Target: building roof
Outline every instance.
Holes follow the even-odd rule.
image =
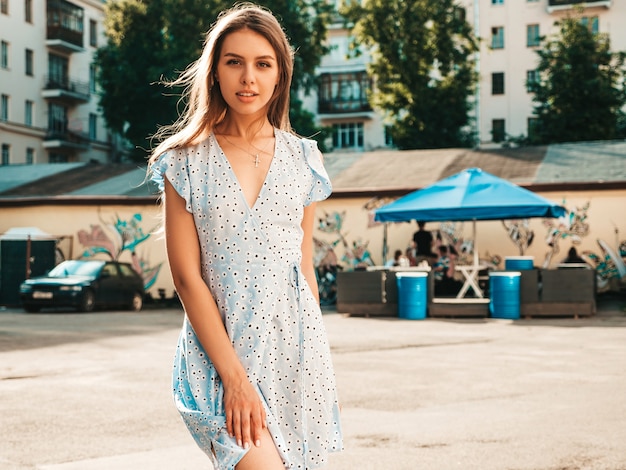
[[[590,184],[599,187],[608,183],[626,188],[626,141],[604,141],[486,150],[454,149],[413,150],[400,151],[384,150],[356,153],[329,153],[325,155],[325,165],[333,184],[334,195],[394,193],[401,194],[424,187],[467,168],[476,167],[500,177],[529,188],[544,188],[551,186]],[[0,168],[0,202],[15,199],[57,196],[76,200],[107,197],[117,198],[154,197],[156,192],[154,186],[145,182],[145,168],[137,164],[79,164],[22,165],[8,166]]]

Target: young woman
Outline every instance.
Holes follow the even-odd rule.
[[[328,453],[343,449],[334,374],[319,305],[314,271],[312,234],[316,202],[329,196],[332,189],[315,142],[291,134],[288,116],[289,94],[293,63],[292,51],[280,24],[268,10],[246,3],[223,13],[208,33],[202,55],[172,84],[186,86],[188,106],[178,122],[170,128],[150,159],[152,179],[163,189],[166,245],[172,278],[186,312],[176,354],[173,375],[175,403],[197,444],[207,453],[216,469],[275,470],[286,468],[311,469],[325,465]]]

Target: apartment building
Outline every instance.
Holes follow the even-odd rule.
[[[465,8],[467,21],[473,25],[475,35],[481,39],[477,63],[477,69],[480,79],[474,102],[474,121],[480,147],[498,146],[509,138],[529,135],[532,130],[533,102],[526,83],[537,79],[537,73],[539,38],[558,32],[555,22],[574,12],[575,6],[584,8],[583,19],[594,31],[609,34],[613,50],[626,50],[626,2],[613,0],[582,1],[578,0],[459,0],[459,4]],[[366,50],[362,56],[350,58],[348,52],[350,37],[339,17],[329,30],[328,44],[333,49],[322,61],[318,71],[320,82],[317,92],[305,101],[308,109],[316,111],[319,124],[333,127],[332,149],[336,152],[349,151],[367,151],[392,146],[386,134],[381,113],[370,108],[365,96],[372,83],[366,73],[367,62],[371,59]],[[334,0],[337,10],[347,0]]]
[[[466,7],[468,21],[474,26],[475,34],[482,39],[479,60],[477,65],[480,78],[476,110],[477,131],[482,145],[502,142],[511,137],[528,136],[532,131],[533,109],[532,95],[526,84],[537,79],[538,49],[541,36],[550,36],[559,32],[555,22],[575,12],[574,8],[583,7],[582,19],[594,32],[609,34],[613,51],[626,51],[626,2],[611,0],[584,1],[578,0],[465,0],[461,3]]]
[[[103,0],[0,0],[0,137],[2,165],[97,161],[108,162],[119,160],[121,155],[119,141],[107,128],[98,108],[98,94],[93,56],[97,48],[103,44]]]

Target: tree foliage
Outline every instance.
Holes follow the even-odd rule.
[[[478,46],[470,25],[465,21],[465,11],[452,0],[369,0],[361,5],[355,1],[343,12],[353,24],[353,34],[358,41],[372,50],[372,60],[368,71],[375,81],[375,87],[371,94],[371,104],[385,112],[391,122],[391,134],[397,146],[402,149],[423,148],[437,148],[472,145],[475,134],[469,130],[470,97],[474,91],[477,78],[473,56]]]
[[[220,11],[233,6],[233,2],[216,0],[116,0],[105,5],[105,33],[108,43],[97,51],[98,81],[102,91],[99,103],[108,126],[126,138],[134,146],[133,159],[144,160],[151,146],[150,138],[160,125],[169,125],[176,120],[183,104],[179,102],[182,90],[167,88],[159,82],[163,79],[172,79],[200,56],[205,33],[215,21]],[[279,19],[296,51],[292,89],[291,119],[295,130],[304,136],[317,133],[312,114],[302,109],[302,102],[297,98],[300,91],[307,92],[314,83],[314,72],[322,57],[327,51],[323,43],[331,11],[330,6],[323,0],[270,0],[258,3],[269,8]]]
[[[626,92],[625,87],[626,69],[624,65],[626,54],[622,52],[615,53],[611,52],[609,39],[606,35],[594,33],[578,17],[570,16],[556,23],[560,28],[559,34],[544,40],[541,49],[537,51],[540,58],[538,68],[539,82],[528,84],[534,95],[536,121],[528,140],[534,144],[612,139],[625,136],[623,107],[626,103]]]

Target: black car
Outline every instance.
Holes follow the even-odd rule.
[[[69,260],[61,263],[51,270],[47,275],[26,280],[20,285],[20,296],[23,308],[28,312],[37,312],[43,308],[71,307],[84,312],[90,312],[96,308],[109,307],[120,307],[137,311],[141,310],[143,304],[144,288],[142,277],[127,263],[97,260]]]

